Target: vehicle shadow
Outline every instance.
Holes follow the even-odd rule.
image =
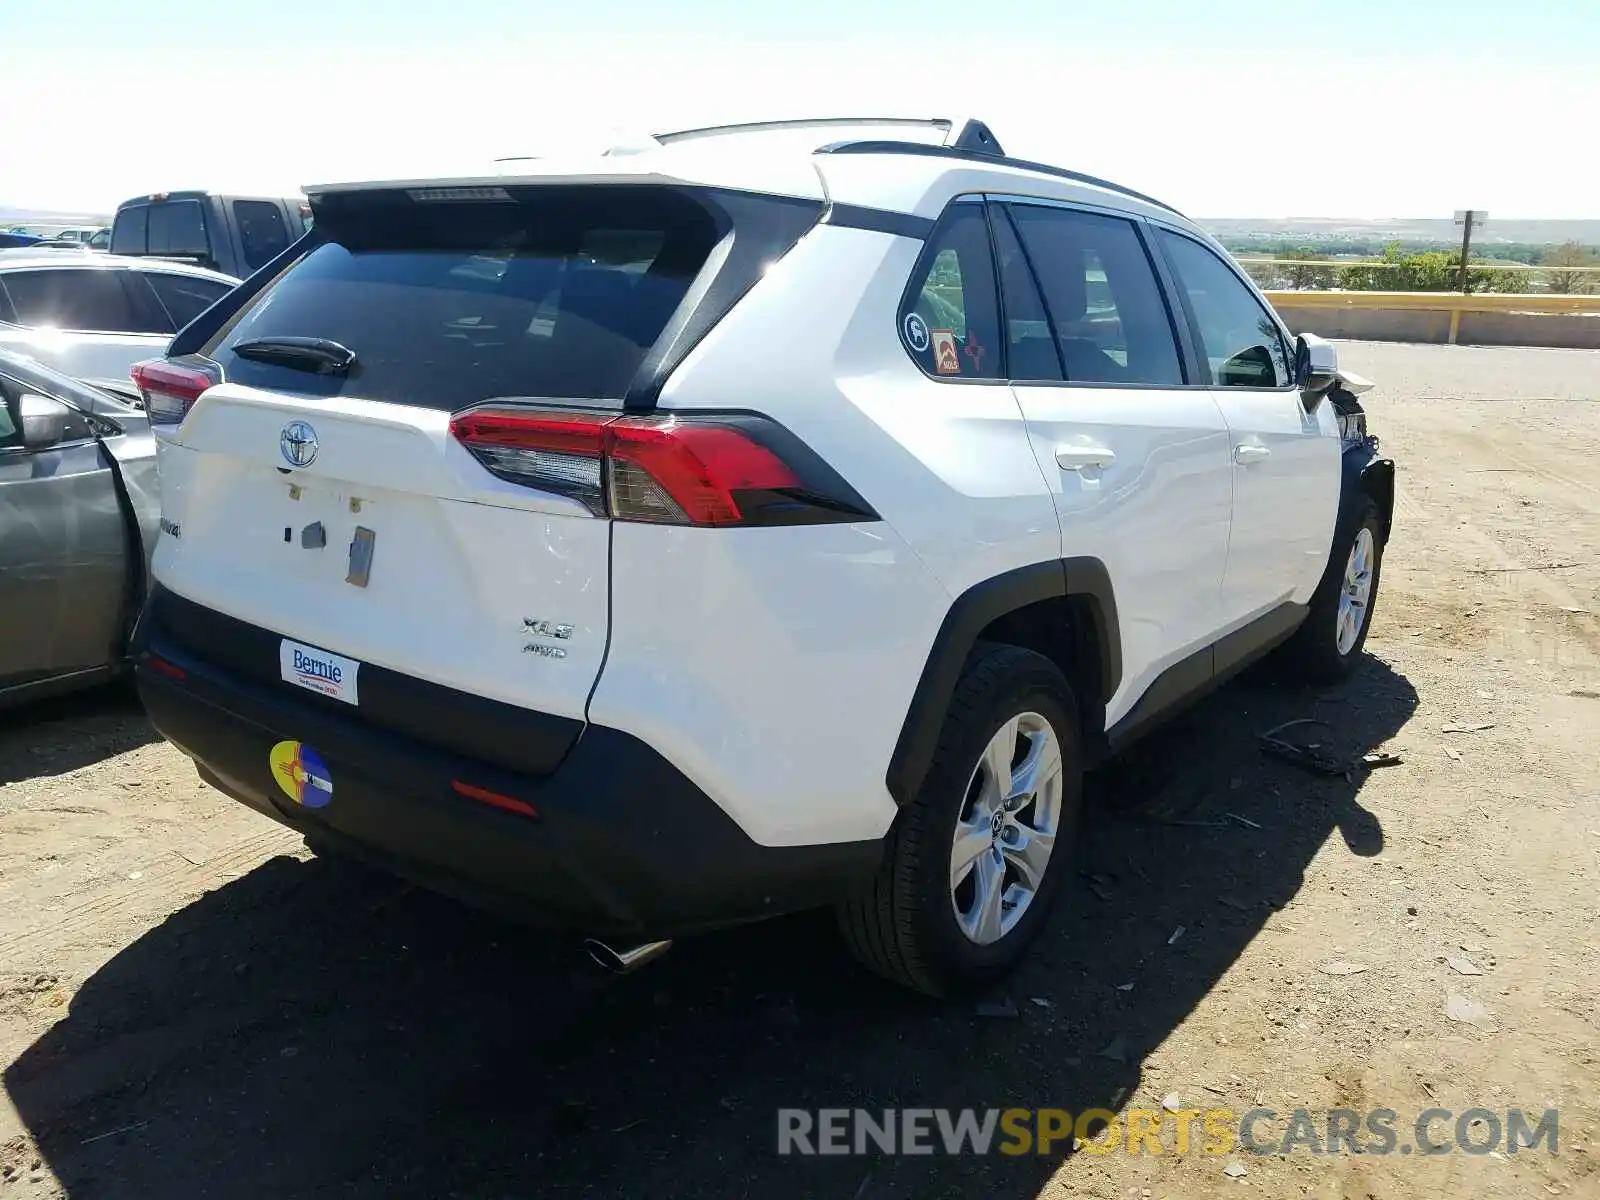
[[[0,786],[37,777],[63,774],[161,739],[149,723],[130,685],[118,682],[81,693],[37,701],[23,706],[0,710]]]
[[[1354,757],[1396,734],[1417,706],[1409,682],[1370,658],[1350,683],[1318,697],[1247,677],[1093,780],[1094,806],[1074,879],[1029,964],[1003,988],[1017,1015],[982,1017],[970,1002],[933,1003],[880,984],[848,962],[825,917],[806,916],[692,940],[633,976],[602,978],[563,940],[528,932],[340,861],[277,859],[182,908],[87,979],[64,1017],[6,1070],[3,1082],[39,1153],[70,1196],[762,1196],[1033,1196],[1067,1155],[1063,1144],[1044,1157],[778,1157],[779,1108],[1040,1106],[1119,1109],[1140,1085],[1144,1060],[1211,991],[1272,914],[1297,894],[1308,862],[1336,832],[1335,852],[1371,856],[1384,848],[1380,825],[1358,802],[1363,776],[1320,778],[1259,754],[1256,734],[1289,719],[1318,715],[1335,725],[1339,750]]]

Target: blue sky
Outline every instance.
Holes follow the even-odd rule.
[[[1203,216],[1443,216],[1468,205],[1510,217],[1600,217],[1600,167],[1593,152],[1600,91],[1600,0],[1279,0],[1105,0],[1098,4],[1019,0],[1007,5],[900,0],[761,5],[720,0],[603,0],[557,5],[498,0],[455,0],[441,4],[276,0],[268,5],[188,0],[6,0],[0,23],[10,103],[0,167],[0,204],[102,210],[137,192],[188,186],[278,191],[327,180],[482,169],[493,156],[603,143],[622,132],[788,115],[981,115],[1011,151],[1114,177]]]

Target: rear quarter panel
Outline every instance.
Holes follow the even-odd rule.
[[[803,844],[879,837],[896,812],[884,779],[901,727],[953,594],[1023,564],[1060,558],[1060,535],[1054,505],[1030,448],[1020,411],[1007,385],[946,386],[925,377],[899,346],[898,300],[923,243],[879,232],[821,225],[785,256],[688,357],[663,390],[661,407],[755,410],[780,421],[837,470],[881,514],[882,522],[773,529],[687,530],[620,524],[614,528],[612,645],[589,711],[591,720],[637,733],[665,752],[762,844]]]

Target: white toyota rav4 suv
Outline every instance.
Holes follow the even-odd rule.
[[[423,884],[606,940],[629,962],[693,930],[831,904],[855,953],[883,975],[935,994],[982,983],[1019,960],[1068,870],[1083,771],[1277,645],[1313,680],[1341,676],[1362,651],[1390,521],[1394,479],[1326,342],[1293,337],[1217,243],[1166,205],[1096,178],[1006,157],[981,122],[802,121],[661,135],[652,146],[570,162],[532,160],[513,175],[310,187],[315,228],[134,372],[162,441],[163,528],[136,647],[142,695],[155,724],[217,788],[305,834],[312,847],[363,855]]]

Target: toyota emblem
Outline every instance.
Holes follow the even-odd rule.
[[[280,450],[285,460],[292,466],[299,468],[309,467],[314,461],[319,447],[318,439],[315,430],[305,421],[296,420],[285,426],[280,436]]]

